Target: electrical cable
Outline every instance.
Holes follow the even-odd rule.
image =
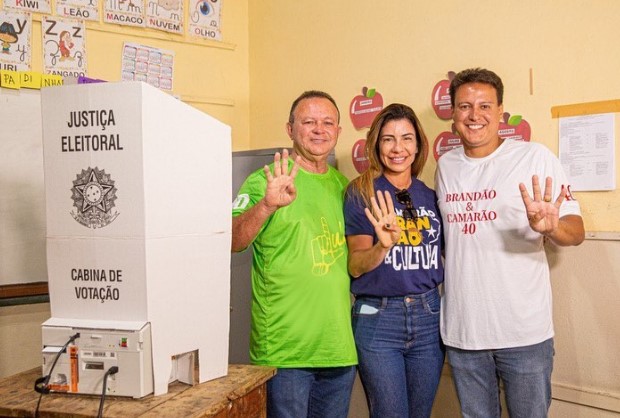
[[[108,369],[104,375],[103,380],[103,385],[102,392],[97,418],[102,418],[103,416],[103,407],[106,394],[107,386],[107,382],[108,376],[116,374],[119,370],[117,366],[113,366]]]
[[[35,418],[39,418],[39,410],[40,404],[43,394],[48,394],[50,391],[48,385],[52,375],[53,370],[61,354],[65,352],[69,344],[73,343],[76,339],[80,337],[80,333],[78,332],[69,338],[69,339],[64,345],[58,352],[55,357],[53,362],[47,375],[39,378],[35,381],[34,390],[40,394],[36,407],[35,412]]]

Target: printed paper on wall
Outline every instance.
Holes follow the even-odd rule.
[[[0,55],[0,70],[23,71],[29,71],[31,67],[31,46],[30,42],[32,30],[32,21],[31,14],[27,12],[13,11],[0,11],[0,40],[2,44],[2,52]]]
[[[99,21],[99,0],[56,0],[56,7],[57,15],[72,18],[87,20]]]
[[[167,90],[171,91],[173,87],[173,75],[174,51],[160,49],[138,44],[130,43],[125,43],[123,48],[122,67],[121,79],[127,81],[135,80],[145,82],[163,90]]]
[[[183,34],[184,28],[183,19],[184,13],[182,0],[146,0],[148,6],[146,12],[146,26],[167,32]]]
[[[123,25],[145,27],[145,13],[144,0],[104,0],[104,22],[113,23]]]
[[[71,19],[62,19],[48,16],[44,16],[42,20],[42,28],[44,64],[44,73],[56,75],[78,77],[86,75],[86,64],[85,35],[84,22]]]
[[[189,34],[192,36],[208,39],[221,41],[222,37],[220,25],[221,21],[221,6],[222,0],[189,0]]]
[[[374,118],[383,108],[383,96],[374,88],[363,87],[360,94],[357,95],[353,98],[349,107],[349,114],[354,127],[359,130],[370,127]]]
[[[3,0],[4,8],[21,10],[26,11],[51,14],[51,4],[50,0]]]

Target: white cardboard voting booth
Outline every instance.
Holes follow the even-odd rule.
[[[136,82],[118,82],[54,87],[42,89],[42,105],[47,232],[47,249],[51,318],[43,324],[43,369],[46,374],[52,356],[73,332],[81,332],[72,347],[77,356],[66,353],[56,367],[63,370],[50,381],[57,390],[81,393],[100,393],[103,375],[110,365],[118,365],[119,371],[108,384],[108,394],[139,397],[152,393],[164,394],[178,364],[171,358],[186,353],[198,351],[199,383],[227,374],[228,356],[231,220],[230,209],[231,171],[230,127],[147,84]],[[179,377],[192,371],[178,371]]]

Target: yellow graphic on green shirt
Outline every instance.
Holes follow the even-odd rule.
[[[314,275],[321,276],[328,273],[331,265],[335,263],[337,259],[345,255],[345,245],[346,241],[341,230],[334,233],[330,232],[326,219],[322,216],[321,222],[323,234],[313,239],[312,238],[313,266],[312,271]]]

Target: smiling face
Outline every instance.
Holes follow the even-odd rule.
[[[378,140],[379,142],[379,157],[384,169],[384,173],[387,178],[402,176],[411,177],[412,169],[411,167],[417,152],[416,132],[411,122],[407,119],[399,119],[386,122],[381,129]]]
[[[7,43],[14,43],[17,41],[17,37],[9,33],[0,33],[0,41]]]
[[[480,158],[488,155],[498,148],[502,141],[498,134],[499,124],[503,114],[503,105],[499,104],[495,88],[489,84],[473,82],[461,85],[455,92],[453,115],[454,124],[463,142],[465,153],[468,157]]]
[[[312,97],[301,100],[297,105],[293,113],[293,121],[287,124],[287,132],[294,144],[294,149],[296,153],[302,157],[302,161],[313,165],[326,163],[328,155],[335,148],[341,128],[338,123],[338,110],[328,99],[320,97]]]

